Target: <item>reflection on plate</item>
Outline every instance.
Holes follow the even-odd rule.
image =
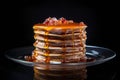
[[[115,57],[116,56],[115,52],[114,52],[111,50],[110,49],[96,46],[92,46],[88,45],[86,47],[86,54],[87,58],[91,58],[96,60],[90,62],[89,60],[89,62],[85,62],[81,63],[82,62],[78,63],[69,63],[55,64],[50,64],[38,63],[26,61],[24,58],[24,56],[29,56],[31,55],[34,48],[33,46],[18,48],[10,50],[5,53],[5,56],[9,59],[24,65],[29,66],[33,66],[37,64],[41,65],[42,66],[46,65],[53,66],[62,66],[60,65],[67,66],[73,66],[71,67],[75,66],[79,66],[82,65],[91,66],[95,65],[100,64],[109,60]]]

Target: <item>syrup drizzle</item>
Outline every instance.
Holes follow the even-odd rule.
[[[46,55],[46,59],[45,62],[48,63],[50,62],[49,49],[48,50],[49,46],[48,39],[48,33],[50,32],[46,31],[45,34],[45,39],[44,40],[45,44],[44,49],[46,50],[45,55]]]

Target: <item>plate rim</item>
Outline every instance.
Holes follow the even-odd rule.
[[[95,63],[95,64],[94,65],[100,64],[110,60],[116,57],[116,53],[112,50],[108,48],[97,46],[90,45],[86,45],[86,47],[95,48],[99,48],[111,51],[113,54],[113,56],[106,58],[102,60],[101,59],[96,61],[91,62],[87,62],[86,64],[86,62],[72,63],[66,63],[56,64],[52,64],[40,63],[27,61],[19,59],[14,58],[9,56],[10,55],[7,55],[8,52],[12,50],[23,48],[33,47],[34,48],[33,46],[27,46],[15,48],[8,50],[5,52],[5,57],[11,60],[21,64],[23,65],[30,66],[34,66],[36,64],[49,65],[61,65],[72,66],[77,65],[75,66],[83,65],[87,65],[87,67],[90,66],[94,66],[92,65],[90,64]],[[100,62],[98,63],[95,62]],[[103,62],[103,60],[104,60],[104,61]]]

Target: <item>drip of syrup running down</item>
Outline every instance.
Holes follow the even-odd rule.
[[[45,55],[46,53],[46,58],[45,62],[48,63],[50,62],[49,51],[49,46],[48,37],[48,33],[50,32],[46,31],[45,34],[45,39],[44,40],[45,44],[44,48],[46,51]]]

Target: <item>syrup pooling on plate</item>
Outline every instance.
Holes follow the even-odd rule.
[[[31,56],[26,56],[24,57],[26,61],[34,62],[35,59]],[[86,57],[86,63],[89,62],[93,62],[97,60],[94,58],[90,58]],[[64,57],[63,56],[63,58],[64,58]],[[63,61],[64,63],[64,60]],[[84,63],[84,60],[83,61]]]
[[[56,19],[54,16],[53,18],[49,17],[44,22],[40,24],[35,24],[33,27],[35,36],[34,34],[34,37],[35,41],[34,46],[35,48],[32,55],[32,58],[34,62],[49,63],[61,63],[78,62],[85,62],[86,60],[86,54],[85,56],[86,48],[86,38],[87,40],[86,32],[85,30],[87,26],[82,22],[78,23],[76,23],[72,20],[67,20],[64,18]]]

